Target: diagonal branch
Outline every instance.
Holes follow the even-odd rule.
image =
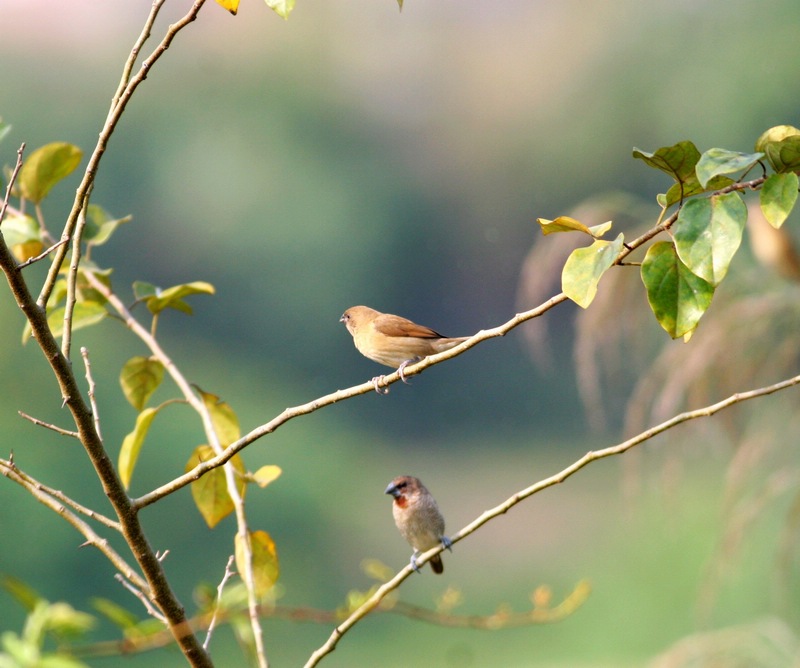
[[[205,0],[195,0],[186,15],[175,23],[170,25],[163,39],[143,63],[138,73],[132,77],[130,75],[140,49],[150,34],[150,31],[164,0],[156,0],[153,4],[141,35],[137,40],[125,65],[120,86],[113,99],[112,105],[95,147],[89,159],[83,178],[76,191],[75,199],[62,233],[62,239],[71,239],[73,247],[77,248],[80,243],[80,235],[75,235],[79,217],[86,210],[102,156],[127,104],[138,87],[146,78],[151,68],[169,47],[177,34],[184,28],[195,20]],[[47,277],[37,300],[40,307],[45,306],[53,289],[67,253],[67,244],[58,247]]]
[[[134,504],[138,509],[147,506],[200,478],[205,473],[225,463],[237,453],[258,439],[274,431],[296,417],[312,413],[320,409],[349,398],[374,391],[372,380],[358,385],[325,395],[305,404],[288,408],[268,422],[254,429],[244,436],[227,447],[223,453],[198,464],[195,468],[152,491],[134,500]],[[526,321],[539,316],[555,306],[566,301],[567,297],[562,292],[535,308],[518,314],[503,324],[493,328],[480,331],[459,345],[447,351],[427,357],[417,363],[407,366],[404,371],[405,377],[415,375],[429,367],[461,354],[467,350],[484,341],[503,336],[508,332]],[[384,376],[383,384],[389,385],[401,379],[398,371]]]
[[[47,487],[21,471],[12,461],[0,460],[0,473],[21,486],[40,502],[61,516],[86,538],[84,545],[91,545],[97,548],[112,564],[122,576],[137,588],[145,591],[149,589],[147,582],[125,562],[123,558],[111,547],[106,539],[102,538],[85,522],[65,506],[67,505],[108,527],[120,531],[120,525],[82,506],[62,493]]]
[[[490,521],[504,514],[522,501],[541,491],[561,483],[588,465],[601,459],[621,454],[680,424],[696,419],[711,416],[733,405],[781,391],[800,384],[800,374],[772,385],[734,394],[716,403],[697,409],[681,413],[619,444],[603,449],[589,452],[561,471],[518,492],[499,505],[485,512],[450,538],[452,545],[465,538]],[[375,591],[368,599],[334,630],[326,642],[312,653],[304,668],[316,666],[325,656],[333,651],[344,634],[376,608],[386,596],[398,588],[414,571],[410,563]],[[416,564],[419,568],[432,557],[446,549],[440,545],[417,556]]]
[[[141,508],[148,505],[196,480],[210,470],[224,464],[237,453],[258,439],[274,431],[296,417],[308,414],[343,400],[375,390],[372,382],[365,383],[325,395],[305,404],[288,408],[268,422],[254,429],[230,445],[220,454],[199,464],[192,470],[134,500],[135,507]],[[519,313],[500,326],[479,331],[467,340],[450,350],[427,357],[416,363],[407,365],[404,370],[405,378],[416,375],[429,367],[462,354],[467,350],[484,341],[502,336],[523,323],[541,315],[563,302],[568,301],[568,297],[562,292],[552,297],[535,308]],[[632,252],[657,235],[669,229],[677,219],[678,210],[670,216],[657,224],[650,230],[624,247],[615,261],[618,265]],[[750,181],[732,184],[714,194],[755,189],[764,184],[764,176]],[[383,384],[388,386],[401,379],[398,371],[384,376]]]

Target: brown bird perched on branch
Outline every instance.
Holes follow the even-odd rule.
[[[366,306],[354,306],[347,309],[340,319],[345,325],[353,337],[356,348],[366,357],[381,364],[395,368],[399,371],[401,380],[405,383],[404,369],[408,364],[416,362],[427,356],[446,351],[465,341],[468,337],[448,338],[429,328],[415,323],[403,317],[382,313]],[[377,384],[384,376],[377,376],[372,379],[376,392],[382,393]],[[384,394],[389,391],[386,387]]]
[[[385,493],[393,496],[393,516],[400,533],[414,549],[410,562],[414,570],[419,571],[416,562],[418,554],[431,549],[441,543],[446,549],[451,549],[451,540],[444,535],[445,521],[434,498],[420,480],[411,476],[401,476],[394,479],[387,487]],[[429,560],[434,573],[441,574],[444,568],[441,556],[437,554]]]

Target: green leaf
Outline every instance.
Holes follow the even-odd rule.
[[[733,179],[726,176],[715,176],[707,183],[705,187],[701,186],[696,176],[694,176],[682,184],[677,183],[670,187],[666,194],[658,195],[657,200],[662,207],[667,208],[679,202],[692,196],[706,192],[720,190],[734,183]]]
[[[126,489],[129,487],[133,472],[146,436],[153,421],[160,408],[147,408],[140,412],[137,417],[135,426],[132,432],[125,436],[119,453],[118,466],[120,478]]]
[[[19,177],[19,184],[22,196],[36,203],[41,202],[56,183],[73,172],[80,162],[83,154],[79,148],[71,144],[60,142],[54,142],[41,147],[30,154],[20,170]]]
[[[116,229],[122,224],[129,222],[133,218],[130,215],[119,219],[114,219],[103,209],[100,206],[91,204],[87,209],[86,224],[84,229],[83,240],[93,246],[98,246],[106,243]]]
[[[768,143],[765,148],[766,156],[776,172],[781,173],[800,170],[800,136],[791,136],[779,142]]]
[[[761,152],[748,154],[717,148],[712,148],[702,154],[696,166],[696,174],[700,184],[704,188],[711,179],[716,176],[736,173],[747,170],[758,162],[765,154]]]
[[[219,466],[206,473],[199,479],[191,483],[191,492],[196,505],[207,524],[211,528],[234,510],[233,502],[228,491],[224,467]],[[188,461],[185,468],[186,472],[193,470],[198,464],[214,457],[214,451],[209,445],[202,445],[197,447]],[[246,491],[246,472],[241,457],[237,454],[229,460],[236,473],[237,487],[242,497]]]
[[[228,403],[224,402],[216,395],[204,391],[198,387],[197,388],[209,413],[216,433],[222,447],[226,447],[235,441],[238,440],[241,434],[238,418],[235,412]]]
[[[120,374],[120,384],[127,399],[137,411],[141,411],[153,393],[162,382],[164,373],[164,366],[159,360],[147,357],[133,357],[125,363]]]
[[[595,240],[591,246],[574,250],[570,255],[565,264],[562,273],[562,289],[567,296],[583,308],[587,308],[591,303],[596,295],[598,283],[605,271],[613,265],[623,247],[624,234],[620,234],[613,242]]]
[[[793,172],[773,174],[767,178],[760,192],[760,205],[765,218],[774,228],[779,229],[793,210],[798,197],[798,176]]]
[[[266,4],[281,17],[288,20],[290,12],[294,9],[295,4],[295,0],[265,0]]]
[[[696,328],[700,319],[711,303],[714,291],[713,286],[690,271],[680,260],[672,242],[662,241],[654,244],[649,248],[642,265],[641,275],[646,288],[649,304],[659,323],[672,338],[678,338],[690,333]]]
[[[250,477],[259,487],[264,488],[279,477],[283,471],[279,466],[273,465],[266,465],[261,467],[254,473]]]
[[[633,149],[633,157],[642,160],[650,166],[665,172],[678,182],[685,182],[695,176],[695,167],[700,157],[700,153],[693,143],[687,140],[671,146],[660,148],[652,154],[636,148]]]
[[[76,303],[73,310],[72,327],[73,331],[88,327],[98,323],[106,317],[107,311],[104,305],[98,303],[93,301],[82,301]],[[65,307],[61,306],[49,313],[47,319],[53,335],[57,338],[63,335],[64,315]]]
[[[111,600],[99,597],[91,598],[92,606],[102,615],[123,631],[135,627],[140,622],[134,614]]]
[[[275,543],[267,532],[259,530],[249,533],[250,539],[255,592],[258,597],[262,597],[269,593],[279,578],[279,563]],[[237,569],[243,581],[245,581],[246,565],[244,540],[238,532],[235,537],[235,556]]]
[[[682,262],[695,274],[714,286],[718,285],[726,275],[730,263],[740,245],[747,218],[746,206],[738,193],[729,193],[708,198],[695,199],[686,203],[680,211],[673,229],[677,252]]]
[[[15,599],[29,612],[33,610],[39,602],[46,602],[38,592],[21,580],[11,575],[2,575],[0,578],[0,583],[5,590]]]
[[[150,297],[156,296],[158,292],[158,288],[153,284],[143,281],[135,281],[132,285],[135,299],[138,301],[143,301]]]
[[[211,284],[199,281],[175,286],[162,290],[150,284],[137,281],[134,285],[134,290],[137,300],[143,300],[152,314],[157,314],[167,308],[172,308],[189,314],[193,313],[191,307],[183,301],[183,298],[195,294],[214,294],[215,290]]]
[[[94,627],[96,620],[92,615],[75,609],[65,602],[56,602],[49,605],[47,617],[47,629],[63,637],[69,637],[82,636]]]

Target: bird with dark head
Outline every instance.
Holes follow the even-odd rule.
[[[393,479],[384,492],[393,496],[393,515],[397,528],[414,550],[410,562],[414,570],[419,571],[416,562],[418,555],[441,544],[447,549],[451,549],[451,540],[444,535],[445,521],[434,498],[420,480],[411,476],[401,476]],[[434,573],[441,574],[444,569],[441,555],[437,554],[429,560]]]
[[[421,360],[425,357],[451,349],[470,337],[446,337],[431,329],[399,316],[383,313],[365,306],[354,306],[347,309],[340,319],[353,337],[355,347],[367,358],[398,370],[402,381],[407,382],[404,375],[404,370],[407,365]],[[372,379],[377,393],[388,393],[388,388],[381,392],[378,385],[383,376],[377,376]]]

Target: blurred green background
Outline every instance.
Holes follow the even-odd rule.
[[[531,306],[520,287],[522,263],[539,238],[534,219],[564,215],[585,199],[613,190],[643,196],[650,224],[667,179],[630,158],[633,145],[648,151],[683,140],[749,152],[761,131],[781,123],[798,124],[796,83],[800,80],[800,7],[795,0],[560,2],[463,0],[407,1],[401,14],[392,0],[339,3],[303,0],[286,23],[256,0],[244,0],[235,19],[211,1],[153,70],[130,104],[103,159],[92,200],[117,216],[134,216],[92,259],[114,268],[114,287],[128,299],[134,279],[163,286],[203,279],[217,286],[216,296],[192,298],[195,315],[167,314],[158,325],[161,342],[190,380],[230,402],[248,431],[284,409],[386,371],[358,354],[338,318],[346,307],[359,303],[412,318],[454,337],[499,324]],[[774,570],[791,497],[778,494],[725,570],[709,616],[698,622],[699,593],[718,570],[714,555],[724,527],[726,474],[730,456],[723,430],[682,428],[629,456],[639,492],[625,495],[621,462],[606,460],[526,502],[455,548],[442,578],[414,577],[400,590],[402,599],[428,606],[450,585],[463,590],[462,613],[489,614],[502,602],[524,611],[535,586],[550,584],[558,601],[583,577],[592,581],[593,595],[574,616],[556,625],[489,632],[437,628],[389,615],[375,615],[350,632],[323,666],[640,666],[692,632],[781,615],[788,624],[773,645],[796,651],[795,618],[776,603]],[[399,569],[410,551],[394,529],[385,484],[399,473],[420,476],[438,498],[452,532],[522,488],[559,470],[584,453],[622,440],[621,417],[611,415],[607,433],[588,426],[577,392],[572,353],[574,306],[564,305],[547,314],[549,370],[534,363],[523,328],[424,373],[384,397],[369,394],[293,421],[243,453],[249,468],[278,463],[285,475],[265,490],[250,489],[247,506],[254,526],[271,532],[282,560],[282,604],[332,609],[342,604],[348,591],[371,586],[359,563],[373,556]],[[30,0],[0,4],[0,116],[14,128],[0,146],[3,164],[12,164],[17,146],[69,140],[91,153],[122,69],[151,3]],[[17,410],[69,427],[58,390],[35,345],[19,346],[23,321],[7,292],[0,295],[0,448],[30,474],[88,504],[105,503],[78,444],[20,420]],[[98,553],[78,548],[82,537],[7,481],[0,486],[0,569],[33,584],[43,596],[89,609],[91,596],[104,596],[140,612]],[[170,552],[166,567],[189,610],[194,584],[219,582],[232,543],[233,519],[209,532],[193,506],[188,489],[143,512],[152,545]],[[103,436],[113,456],[136,419],[116,380],[123,361],[146,351],[118,323],[111,320],[76,336],[89,349],[99,390]],[[202,434],[186,408],[174,406],[156,420],[134,477],[133,494],[140,494],[178,475]],[[298,666],[330,634],[330,627],[267,620],[264,631],[272,666]],[[44,204],[50,230],[59,231],[80,176],[74,174]],[[9,596],[0,592],[1,630],[20,629],[24,615]],[[234,665],[238,654],[226,629],[212,645],[220,665]],[[168,0],[153,35],[183,14],[190,3]],[[625,406],[631,382],[603,389],[611,405]],[[662,346],[666,337],[649,318],[636,335]],[[184,665],[178,652],[160,653],[157,665]],[[153,655],[125,659],[126,666],[153,665]],[[642,289],[626,309],[647,309]],[[784,442],[797,442],[789,419]],[[730,391],[751,387],[745,375]],[[175,394],[164,386],[155,400]],[[118,665],[117,657],[91,665]],[[669,460],[670,444],[682,454]]]

